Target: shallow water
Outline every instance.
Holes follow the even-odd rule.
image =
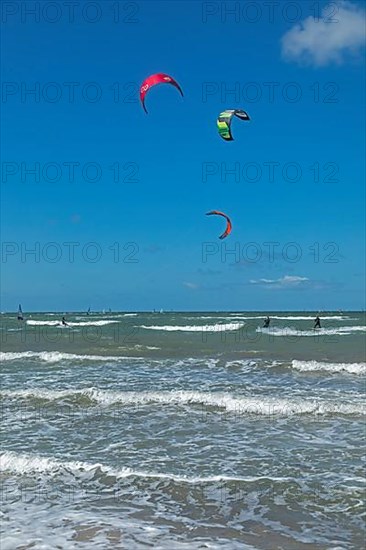
[[[312,330],[315,313],[273,313],[270,329],[263,329],[262,313],[196,313],[66,315],[69,326],[61,328],[57,314],[30,314],[22,324],[12,315],[1,315],[2,365],[1,403],[3,432],[1,462],[2,550],[17,548],[139,548],[322,549],[360,549],[364,542],[364,461],[365,317],[357,312],[323,313],[321,331]]]

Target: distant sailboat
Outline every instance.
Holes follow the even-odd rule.
[[[22,321],[24,320],[23,313],[22,311],[21,304],[19,304],[17,319],[17,320]]]

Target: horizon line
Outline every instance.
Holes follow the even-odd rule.
[[[279,313],[283,312],[302,313],[306,312],[309,313],[343,313],[347,312],[362,313],[366,313],[366,309],[330,309],[322,310],[304,309],[264,310],[260,309],[256,310],[255,309],[247,310],[182,310],[178,309],[160,310],[113,310],[112,311],[100,310],[90,311],[90,314],[101,314],[105,315],[113,313],[157,313],[161,314],[166,313]],[[62,310],[29,310],[28,314],[34,313],[37,314],[72,314],[74,313],[88,315],[86,310],[68,310],[70,311]],[[7,311],[0,312],[1,315],[14,314],[19,312],[15,310]]]

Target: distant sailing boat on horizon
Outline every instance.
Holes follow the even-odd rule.
[[[22,304],[19,304],[18,311],[17,320],[19,321],[23,321],[24,319],[22,310],[21,305]]]

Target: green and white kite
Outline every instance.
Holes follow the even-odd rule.
[[[244,110],[238,109],[232,110],[226,110],[221,113],[220,114],[217,120],[217,125],[219,133],[222,138],[227,141],[232,141],[233,139],[231,131],[231,125],[232,117],[235,116],[243,120],[250,120],[249,116]]]

